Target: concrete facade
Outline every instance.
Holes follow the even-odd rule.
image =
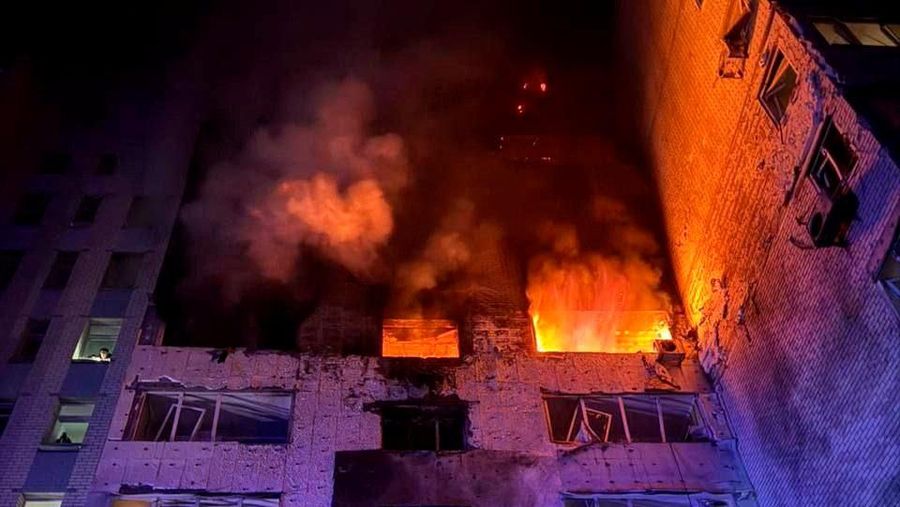
[[[762,505],[894,505],[899,503],[900,418],[897,412],[900,319],[878,275],[897,228],[900,210],[900,171],[891,155],[890,139],[876,138],[870,121],[856,112],[845,96],[853,77],[836,72],[808,29],[789,9],[761,0],[757,4],[748,57],[728,62],[723,36],[729,14],[737,2],[726,0],[673,0],[646,2],[622,2],[624,45],[629,48],[642,94],[641,131],[656,173],[678,288],[691,324],[698,328],[701,360],[729,409],[752,482]],[[844,185],[859,197],[859,206],[844,247],[815,248],[806,229],[823,199],[808,170],[820,129],[829,116],[858,159]],[[776,51],[781,51],[798,76],[783,121],[775,123],[760,104],[759,92]],[[898,48],[839,47],[842,56],[863,63],[870,55],[883,56]],[[877,75],[879,65],[870,63],[868,71]],[[890,65],[880,71],[889,77]]]

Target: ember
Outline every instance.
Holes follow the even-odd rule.
[[[459,342],[457,326],[451,321],[440,319],[384,319],[382,330],[382,357],[459,358]]]

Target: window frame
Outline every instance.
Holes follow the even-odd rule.
[[[415,452],[420,451],[444,453],[449,452],[461,452],[468,449],[467,431],[469,426],[468,406],[464,403],[448,403],[385,403],[380,406],[380,425],[382,432],[381,449],[392,452]],[[409,445],[401,447],[385,447],[385,424],[396,424],[389,421],[392,419],[397,420],[398,412],[408,411],[419,417],[426,416],[433,420],[433,446],[426,449]],[[460,443],[459,447],[441,447],[441,421],[450,417],[458,418]],[[409,432],[414,428],[412,418],[406,420]],[[410,444],[413,439],[408,436],[405,443]]]
[[[38,355],[49,330],[52,319],[28,318],[19,336],[19,340],[16,346],[15,352],[9,360],[10,363],[33,363]],[[35,328],[39,329],[43,327],[43,333],[35,333]],[[37,341],[33,338],[37,336],[41,337]],[[36,347],[32,345],[36,343]]]
[[[757,15],[759,9],[758,0],[732,0],[726,13],[725,28],[721,38],[726,47],[728,57],[743,60],[749,57]],[[739,39],[742,44],[737,45],[730,39]]]
[[[845,135],[836,126],[831,115],[828,115],[822,123],[817,134],[817,138],[812,150],[806,170],[806,176],[812,183],[816,191],[832,200],[841,195],[842,190],[846,188],[859,160],[857,152]],[[852,157],[845,172],[841,167],[834,154],[827,150],[826,141],[833,131]],[[820,177],[827,162],[834,168],[834,173],[837,177],[838,181],[832,190],[821,185]]]
[[[190,502],[195,506],[200,506],[200,502],[206,500],[216,499],[236,501],[238,506],[243,507],[247,501],[247,507],[256,507],[260,501],[265,501],[273,507],[278,507],[280,504],[281,495],[276,493],[260,494],[227,493],[217,494],[200,494],[184,493],[162,494],[155,493],[155,494],[131,495],[122,495],[112,498],[110,503],[110,507],[115,507],[117,501],[121,500],[126,501],[138,501],[147,502],[150,507],[165,507],[164,501],[175,501],[184,502],[179,505],[191,505]],[[250,502],[256,502],[251,506]]]
[[[42,440],[40,447],[46,449],[64,450],[77,449],[83,445],[84,439],[78,442],[74,441],[70,443],[55,442],[56,427],[62,423],[85,423],[85,438],[90,427],[91,419],[96,408],[96,400],[92,399],[66,398],[58,398],[53,418],[51,424]],[[63,407],[68,405],[77,406],[91,405],[90,414],[86,415],[72,416],[62,416],[61,414]],[[60,420],[64,418],[67,420]]]
[[[72,361],[79,362],[107,362],[111,359],[116,348],[121,335],[124,319],[120,318],[89,318],[79,338],[72,356]],[[90,342],[102,342],[111,341],[111,346],[100,348],[107,348],[110,354],[110,359],[105,360],[84,355],[84,351]],[[118,324],[118,331],[114,338],[107,338],[97,337],[90,339],[90,331],[93,326],[113,326]]]
[[[876,273],[876,281],[881,287],[891,303],[898,315],[900,315],[900,223],[898,223],[891,238],[888,248],[880,264]]]
[[[294,396],[292,391],[266,390],[242,391],[178,391],[159,389],[142,389],[135,393],[131,414],[127,422],[124,440],[131,441],[176,442],[202,442],[206,443],[227,442],[247,443],[249,445],[285,445],[291,442],[291,427],[294,405]],[[217,440],[222,404],[222,400],[225,395],[240,395],[242,394],[280,394],[291,399],[286,422],[287,429],[282,441],[274,442],[261,442],[237,440]],[[210,440],[193,440],[203,420],[199,417],[191,433],[191,438],[187,440],[176,440],[176,433],[178,429],[183,408],[185,395],[202,395],[215,397],[215,406],[211,421]],[[168,396],[177,395],[177,403],[170,406],[153,440],[137,440],[136,438],[146,405],[145,401],[147,395],[163,395]],[[167,427],[170,416],[172,417],[171,427],[168,437],[163,438],[163,430]]]
[[[586,444],[577,440],[555,440],[549,405],[546,400],[554,398],[574,398],[579,400],[578,410],[582,411],[580,416],[581,424],[588,428],[586,432],[592,437],[588,444],[601,443],[620,443],[624,444],[641,443],[678,443],[709,442],[714,440],[710,425],[703,414],[698,401],[698,396],[694,393],[655,393],[585,394],[571,394],[549,393],[542,396],[542,404],[550,442],[557,445],[577,446]],[[690,398],[691,406],[691,418],[697,423],[702,426],[704,438],[696,440],[668,442],[665,427],[661,398]],[[617,415],[621,418],[621,424],[624,430],[625,441],[609,441],[609,434],[613,424],[613,418],[607,425],[606,435],[603,440],[598,439],[595,431],[584,423],[587,412],[585,401],[602,399],[614,399],[619,411]],[[638,440],[633,438],[627,415],[629,411],[625,404],[626,398],[652,398],[655,404],[660,440],[656,441]],[[567,436],[577,436],[578,432],[573,432],[575,427],[571,426]],[[580,418],[573,412],[572,425]]]
[[[68,285],[76,268],[81,252],[72,250],[57,250],[46,276],[42,285],[42,289],[47,290],[64,290]],[[65,259],[71,256],[71,264],[68,268],[68,271],[63,278],[57,270],[63,269],[57,264],[61,259]]]
[[[770,61],[761,86],[757,95],[758,100],[770,119],[774,122],[776,126],[780,126],[784,124],[788,115],[788,108],[793,101],[797,89],[799,76],[794,67],[790,61],[780,48],[773,48],[774,52]],[[781,88],[776,88],[777,82],[776,83],[777,71],[782,67],[786,67],[786,71],[789,70],[794,74],[794,81],[784,108],[779,117],[770,107],[769,99]]]

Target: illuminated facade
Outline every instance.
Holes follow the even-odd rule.
[[[692,325],[698,328],[701,361],[727,402],[750,478],[763,505],[891,505],[900,502],[896,479],[898,415],[883,408],[896,406],[898,351],[897,230],[900,196],[897,115],[900,52],[896,11],[879,2],[699,1],[623,2],[624,45],[630,49],[643,102],[640,121],[648,155],[655,168],[678,287]]]

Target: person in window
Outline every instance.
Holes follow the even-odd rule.
[[[98,354],[91,357],[100,361],[107,362],[111,360],[111,354],[108,348],[99,348]]]
[[[56,439],[56,443],[59,444],[71,444],[72,442],[70,438],[67,434],[66,432],[62,432],[58,438]]]

